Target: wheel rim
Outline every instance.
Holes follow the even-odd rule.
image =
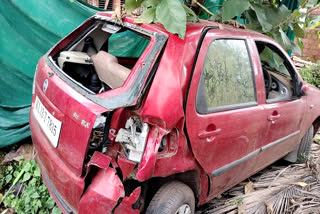
[[[179,207],[175,213],[176,214],[191,214],[191,209],[189,205],[187,204],[183,204],[183,205]]]

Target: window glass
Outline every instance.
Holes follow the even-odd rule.
[[[277,53],[269,48],[270,47],[265,46],[263,50],[260,54],[260,60],[267,65],[264,66],[268,66],[271,69],[287,76],[290,76],[290,74],[284,64],[284,59]]]
[[[294,96],[294,92],[293,88],[295,87],[293,79],[295,77],[291,74],[294,72],[289,72],[291,68],[290,64],[284,55],[280,54],[282,52],[277,48],[270,44],[263,42],[256,41],[257,49],[259,53],[262,68],[264,79],[265,91],[265,95],[268,103],[277,102],[284,100],[290,99]]]
[[[227,106],[232,106],[238,104],[244,104],[251,103],[256,101],[255,94],[255,89],[253,79],[253,74],[247,49],[246,44],[244,40],[231,40],[215,40],[210,44],[203,67],[197,95],[197,109],[201,114],[210,111],[214,111],[215,109]]]

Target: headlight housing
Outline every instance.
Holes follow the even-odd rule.
[[[146,143],[149,131],[149,125],[143,122],[137,117],[131,117],[126,121],[125,128],[121,128],[118,133],[115,140],[117,142],[119,142],[122,147],[125,154],[129,160],[139,163],[141,162],[145,148]]]

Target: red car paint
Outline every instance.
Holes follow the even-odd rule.
[[[129,108],[107,109],[85,97],[56,75],[55,68],[49,65],[47,57],[55,54],[92,22],[90,19],[55,46],[48,54],[40,59],[36,70],[35,89],[30,116],[30,126],[39,164],[45,183],[63,213],[139,213],[139,209],[133,206],[142,195],[143,190],[152,184],[153,178],[180,179],[190,186],[194,192],[198,206],[203,204],[293,150],[312,123],[317,129],[320,124],[320,91],[314,87],[305,83],[308,87],[307,95],[294,100],[288,100],[270,104],[266,103],[263,74],[255,41],[267,42],[278,48],[289,59],[282,48],[269,38],[251,31],[235,29],[212,22],[188,23],[185,39],[181,40],[178,36],[166,32],[162,26],[153,24],[138,25],[146,30],[158,33],[167,37],[162,56],[159,49],[151,65],[159,58],[160,62],[154,77],[138,108]],[[247,40],[256,86],[257,105],[252,107],[236,109],[201,115],[195,111],[195,98],[202,68],[210,41],[220,38],[234,38]],[[137,164],[127,159],[118,152],[121,148],[115,141],[115,133],[108,133],[112,143],[105,154],[96,151],[90,160],[86,160],[87,148],[93,125],[98,115],[111,110],[114,111],[109,129],[120,130],[130,116],[137,114],[142,121],[149,124],[150,128],[144,153],[141,163]],[[36,95],[49,112],[62,122],[62,127],[58,147],[54,148],[41,129],[33,113],[34,103]],[[268,149],[224,172],[213,177],[212,173],[294,132],[298,133],[284,142]],[[109,98],[127,91],[137,73],[134,69],[122,87],[97,95],[102,98]],[[139,182],[138,187],[126,194],[125,190],[125,180],[130,177]],[[151,51],[156,42],[153,36],[150,43],[136,64],[144,63],[145,58]],[[158,152],[161,141],[164,136],[169,136],[168,150]],[[45,79],[49,80],[48,89],[43,93],[43,83]],[[124,22],[136,25],[132,18],[124,18]],[[134,106],[138,104],[138,97],[129,105]],[[108,17],[108,13],[99,13],[98,15]],[[201,36],[210,26],[201,42]],[[147,79],[143,79],[141,85],[146,85]],[[86,121],[87,127],[83,127],[82,120]],[[276,119],[281,115],[280,119],[270,122]]]

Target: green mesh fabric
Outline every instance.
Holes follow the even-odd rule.
[[[17,142],[30,135],[29,124],[29,113],[32,96],[32,84],[35,68],[39,58],[43,55],[56,43],[63,37],[69,33],[86,19],[96,13],[96,11],[80,2],[67,0],[29,0],[25,1],[17,0],[1,0],[0,5],[0,91],[0,148]]]

